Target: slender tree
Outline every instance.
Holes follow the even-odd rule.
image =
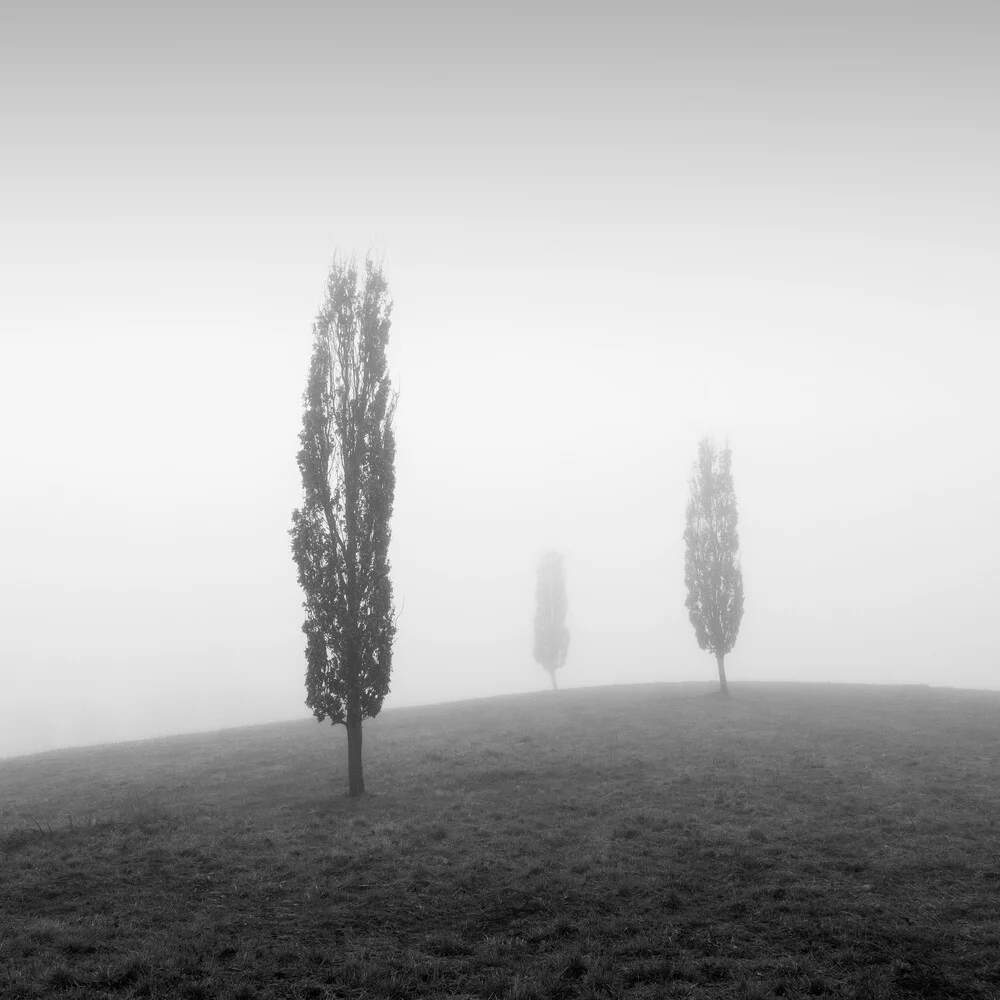
[[[349,794],[356,797],[364,792],[362,765],[362,719],[377,716],[389,689],[392,645],[396,630],[388,554],[395,488],[395,444],[393,422],[396,399],[385,359],[392,307],[381,264],[366,258],[363,277],[359,275],[356,261],[337,257],[331,267],[324,301],[314,324],[312,356],[303,400],[304,409],[298,461],[303,487],[303,504],[292,514],[292,549],[305,599],[306,702],[318,721],[345,725],[348,737]]]
[[[567,602],[563,558],[558,552],[550,551],[542,555],[539,562],[537,579],[534,648],[534,657],[549,673],[553,689],[557,690],[556,670],[564,665],[567,657],[570,634],[565,624]]]
[[[728,446],[719,451],[708,437],[702,439],[689,483],[690,490],[686,516],[685,582],[687,589],[686,605],[700,649],[710,651],[717,660],[721,693],[729,693],[723,659],[735,646],[743,613],[744,600],[742,570],[740,566],[737,506],[731,468],[731,451]]]

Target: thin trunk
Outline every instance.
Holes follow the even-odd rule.
[[[350,797],[357,797],[364,793],[364,783],[362,769],[362,722],[360,716],[350,718],[347,724],[348,743],[349,793]]]
[[[720,684],[720,693],[725,694],[729,694],[724,664],[724,654],[718,652],[716,656],[719,674]]]
[[[549,672],[553,690],[558,690],[558,686],[557,682],[555,669],[550,669]]]

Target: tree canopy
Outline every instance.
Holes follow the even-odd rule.
[[[706,437],[701,440],[690,480],[685,533],[686,552],[685,561],[686,606],[700,648],[716,655],[722,693],[729,691],[723,659],[734,648],[743,615],[744,598],[742,572],[739,553],[738,516],[735,492],[731,469],[731,449],[727,446],[719,450],[711,439]]]
[[[361,721],[378,715],[389,688],[395,621],[388,554],[395,489],[395,443],[393,423],[396,402],[386,358],[392,307],[381,265],[367,257],[362,276],[355,261],[337,257],[330,268],[325,299],[314,323],[312,355],[305,392],[298,464],[302,478],[303,504],[292,514],[292,549],[305,599],[306,670],[306,702],[317,719],[348,727],[350,794],[364,792],[361,765]]]
[[[549,551],[541,556],[538,567],[536,591],[536,607],[534,641],[534,657],[550,675],[553,689],[557,689],[556,671],[564,665],[567,657],[570,634],[565,624],[567,605],[563,556],[557,552]]]

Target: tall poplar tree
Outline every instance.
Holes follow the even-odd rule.
[[[563,558],[558,552],[550,551],[542,555],[539,562],[537,579],[534,648],[534,657],[549,673],[553,689],[557,690],[556,670],[564,665],[567,657],[570,634],[565,624],[567,606]]]
[[[356,261],[337,257],[331,267],[324,301],[314,324],[312,355],[303,401],[304,409],[298,460],[303,489],[303,505],[292,513],[292,549],[305,599],[306,702],[318,721],[345,725],[348,737],[349,794],[356,797],[364,792],[362,765],[362,720],[377,715],[389,690],[392,646],[396,629],[388,552],[395,488],[395,444],[393,422],[396,400],[387,366],[386,350],[391,322],[391,303],[381,264],[366,258],[363,275],[359,275]]]
[[[743,613],[744,600],[742,570],[740,566],[737,505],[731,469],[731,449],[727,446],[719,452],[712,439],[702,438],[689,483],[689,496],[684,537],[686,542],[685,581],[688,593],[685,603],[700,648],[716,656],[721,693],[729,693],[723,659],[735,646]]]

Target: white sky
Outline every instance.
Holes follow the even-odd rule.
[[[0,112],[6,125],[0,201],[0,424],[5,428],[0,463],[0,754],[305,715],[300,600],[286,532],[300,493],[295,455],[312,325],[333,251],[382,250],[395,305],[390,362],[400,388],[397,502],[392,557],[400,623],[389,706],[547,687],[530,651],[535,559],[549,545],[566,552],[572,644],[562,686],[713,677],[714,661],[698,649],[684,610],[682,530],[687,477],[702,433],[730,439],[740,509],[747,610],[729,678],[914,682],[997,688],[1000,660],[993,622],[1000,597],[997,347],[1000,246],[1000,13],[990,4],[810,6],[731,3],[610,13],[606,7],[495,8],[487,22],[463,6],[387,7],[370,23],[343,8],[171,6],[148,18],[129,5],[25,7],[0,29]]]

